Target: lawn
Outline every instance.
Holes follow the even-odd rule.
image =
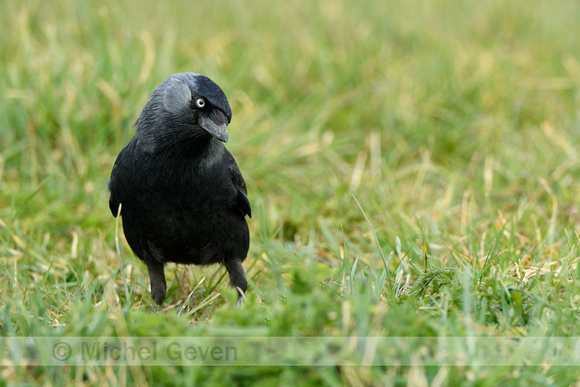
[[[171,385],[436,385],[570,385],[580,380],[580,359],[569,357],[580,334],[579,236],[580,206],[580,3],[573,1],[379,1],[230,1],[174,2],[25,0],[0,4],[0,342],[0,384]],[[240,309],[223,267],[167,266],[168,295],[161,309],[154,314],[146,267],[133,255],[108,207],[107,181],[116,156],[134,135],[133,124],[152,90],[170,74],[186,70],[206,74],[227,94],[233,113],[228,145],[245,178],[252,208],[250,253],[244,265],[249,277],[248,297]],[[31,346],[13,344],[28,337],[68,341],[81,337],[106,340],[197,339],[208,345],[238,340],[242,353],[258,351],[238,365],[170,362],[65,362],[64,366],[40,361]],[[343,350],[340,357],[317,363],[314,355],[321,348]],[[555,340],[557,348],[517,345],[534,338]],[[348,341],[376,336],[377,351]],[[442,338],[450,338],[452,354],[442,355]],[[493,352],[507,344],[507,355]]]

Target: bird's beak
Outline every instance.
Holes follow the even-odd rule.
[[[201,116],[199,120],[200,126],[215,138],[223,142],[228,142],[228,136],[227,127],[228,121],[226,117],[222,112],[218,110],[214,110],[209,116]]]

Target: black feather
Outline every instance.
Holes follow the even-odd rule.
[[[166,288],[163,265],[168,262],[202,265],[220,263],[225,265],[230,275],[230,284],[239,289],[241,298],[247,287],[242,263],[247,255],[250,239],[245,215],[252,216],[245,182],[233,157],[223,144],[201,123],[209,121],[223,128],[231,121],[231,111],[225,94],[212,80],[199,74],[185,73],[171,76],[154,91],[136,123],[136,135],[120,153],[114,165],[109,183],[111,212],[116,217],[120,203],[125,236],[134,253],[147,265],[151,281],[152,297],[157,304],[161,304],[165,296]],[[201,110],[194,104],[195,98],[202,98],[207,102]]]

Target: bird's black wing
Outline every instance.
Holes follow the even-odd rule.
[[[236,201],[235,203],[243,215],[248,215],[251,219],[251,208],[249,200],[247,196],[247,190],[245,182],[241,173],[238,166],[233,157],[229,152],[225,152],[226,154],[226,160],[232,181],[237,192]]]

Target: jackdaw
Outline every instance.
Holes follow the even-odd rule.
[[[249,231],[245,216],[252,216],[245,182],[233,157],[223,144],[228,140],[227,125],[231,122],[232,113],[226,96],[219,86],[203,74],[181,73],[170,76],[154,90],[135,124],[135,136],[117,157],[108,185],[110,192],[109,207],[116,217],[120,208],[125,236],[134,253],[146,264],[150,276],[152,299],[160,306],[167,292],[163,265],[168,262],[200,265],[223,264],[229,273],[231,286],[238,290],[240,304],[247,289],[247,282],[242,264],[248,253],[250,241]]]

